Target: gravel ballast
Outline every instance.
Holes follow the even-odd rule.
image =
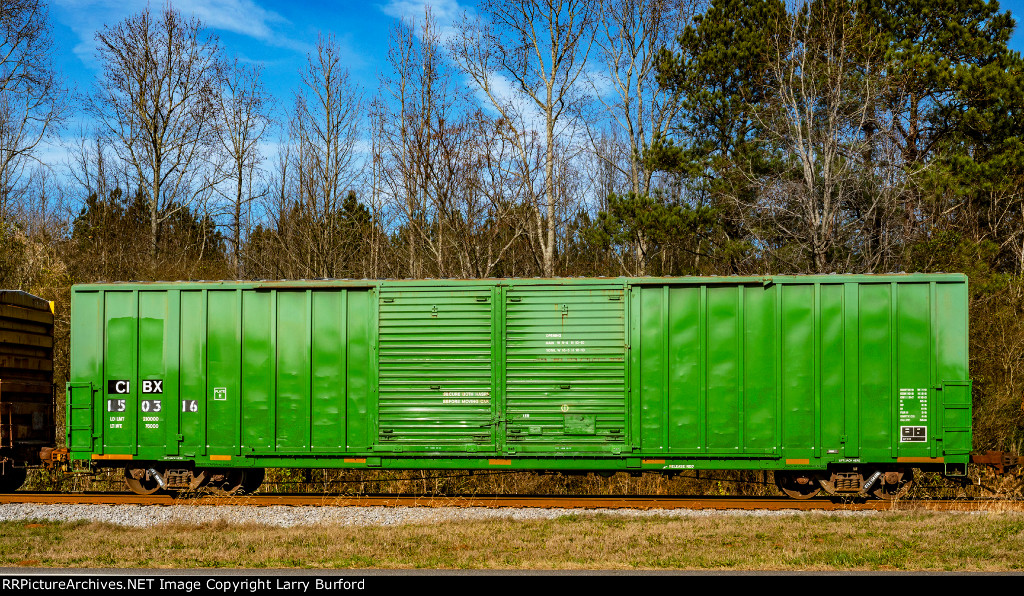
[[[317,525],[366,526],[383,526],[407,524],[426,524],[450,521],[476,521],[493,519],[530,520],[548,520],[570,515],[607,515],[638,518],[649,517],[702,517],[728,515],[736,516],[853,515],[874,515],[873,511],[816,512],[752,510],[689,510],[575,509],[444,507],[374,507],[204,506],[80,505],[2,504],[0,508],[0,521],[46,520],[68,522],[80,521],[108,523],[132,527],[146,527],[161,524],[197,524],[223,521],[232,524],[252,524],[281,527]]]

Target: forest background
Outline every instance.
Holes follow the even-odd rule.
[[[971,375],[974,381],[975,449],[1023,450],[1024,423],[1024,60],[1008,46],[1016,23],[995,1],[973,0],[483,0],[466,14],[440,25],[429,8],[396,26],[387,43],[387,65],[375,88],[362,87],[350,76],[336,38],[322,35],[298,68],[301,81],[287,98],[268,93],[261,64],[234,56],[200,20],[169,5],[150,7],[96,31],[97,76],[91,87],[71,91],[56,65],[49,7],[40,0],[4,0],[0,6],[0,287],[21,289],[56,301],[55,382],[66,382],[70,287],[76,283],[137,280],[749,275],[816,273],[961,272],[970,276]],[[52,159],[60,141],[66,158]]]

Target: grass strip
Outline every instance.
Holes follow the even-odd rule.
[[[0,566],[172,568],[295,568],[594,569],[818,570],[883,570],[1012,571],[1024,569],[1024,513],[968,513],[888,512],[868,515],[811,514],[776,516],[713,515],[676,518],[634,518],[610,515],[573,515],[541,521],[492,520],[362,527],[322,525],[284,528],[221,522],[197,525],[166,524],[143,529],[103,523],[30,521],[0,522]]]

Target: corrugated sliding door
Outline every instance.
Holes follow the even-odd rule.
[[[493,335],[493,288],[439,288],[433,290],[382,288],[379,297],[379,352],[378,435],[375,451],[494,451],[494,373],[491,359],[495,348]]]
[[[623,287],[551,287],[524,286],[508,288],[506,298],[506,411],[507,423],[506,452],[595,452],[621,453],[626,441],[625,408],[626,394],[625,371],[625,304]]]

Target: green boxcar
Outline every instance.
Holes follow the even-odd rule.
[[[914,467],[963,475],[971,449],[971,385],[968,372],[967,278],[957,274],[684,278],[642,278],[397,281],[222,282],[82,285],[73,288],[70,380],[67,391],[68,445],[72,458],[125,468],[129,485],[139,493],[211,483],[228,491],[255,487],[266,467],[464,468],[674,472],[697,469],[774,469],[779,487],[792,496],[807,497],[821,490],[895,497],[907,487]]]

